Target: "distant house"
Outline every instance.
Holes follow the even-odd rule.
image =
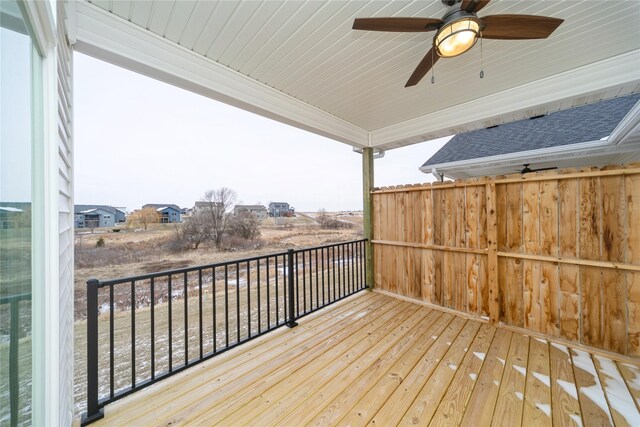
[[[171,207],[178,211],[180,211],[181,210],[179,206],[174,204],[164,204],[150,203],[142,206],[142,209],[150,208],[157,209],[162,208]]]
[[[634,117],[640,110],[640,93],[624,96],[504,124],[497,125],[456,135],[419,168],[423,172],[454,179],[510,174],[524,169],[525,163],[533,170],[543,168],[577,168],[587,166],[600,166],[640,161],[640,139],[636,137],[628,138],[623,130],[628,124],[628,117]]]
[[[0,229],[8,229],[19,228],[24,225],[22,219],[25,217],[25,211],[19,208],[7,206],[0,206]],[[25,226],[29,224],[24,224]]]
[[[268,214],[266,206],[260,205],[236,205],[234,208],[234,215],[242,214],[243,213],[247,213],[251,214],[260,219],[267,218]]]
[[[177,223],[181,222],[181,210],[176,208],[172,206],[164,206],[166,207],[157,208],[156,210],[159,215],[159,223]]]
[[[285,202],[270,202],[269,206],[268,211],[269,216],[274,217],[285,217],[294,216],[295,212],[295,209]]]
[[[125,222],[126,218],[125,208],[117,208],[112,206],[102,205],[74,205],[74,224],[75,228],[86,228],[109,227],[115,226],[115,224]]]
[[[181,208],[174,204],[160,204],[150,203],[142,206],[142,209],[146,209],[150,208],[156,210],[159,215],[159,223],[177,223],[181,222]]]
[[[200,211],[206,210],[211,208],[212,207],[219,206],[222,204],[219,202],[197,201],[196,201],[193,209],[193,213],[202,212]]]

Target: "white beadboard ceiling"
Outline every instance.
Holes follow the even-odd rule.
[[[496,14],[532,14],[561,18],[566,21],[546,40],[516,41],[486,40],[482,44],[484,79],[478,78],[481,67],[480,43],[467,53],[453,59],[442,59],[434,66],[435,84],[430,84],[431,73],[415,87],[404,89],[404,84],[431,45],[433,33],[392,33],[353,31],[351,27],[355,17],[414,16],[441,18],[447,8],[439,1],[386,1],[332,0],[288,1],[134,0],[90,0],[92,4],[154,34],[361,129],[379,140],[369,145],[391,148],[421,141],[425,139],[520,118],[524,116],[638,91],[640,84],[640,1],[516,1],[494,0],[479,13],[479,17]],[[557,100],[547,93],[544,103],[519,103],[517,112],[509,116],[506,106],[471,121],[466,117],[449,119],[446,125],[428,124],[445,111],[500,93],[506,92],[625,54],[632,55],[630,63],[639,65],[635,80],[597,88],[597,82],[591,82],[588,93]],[[400,131],[405,123],[414,127],[415,131]],[[563,84],[570,87],[574,83],[568,77]],[[81,25],[86,29],[93,21],[87,20]]]

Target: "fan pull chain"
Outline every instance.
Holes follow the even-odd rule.
[[[435,83],[434,70],[435,66],[434,61],[434,53],[432,48],[431,50],[432,55],[432,59],[431,74],[432,74],[431,79],[431,83],[433,84]]]
[[[481,65],[480,76],[481,80],[484,76],[483,63],[483,44],[482,31],[480,31],[480,40],[481,58]]]

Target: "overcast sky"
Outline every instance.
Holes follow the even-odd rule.
[[[350,146],[250,113],[77,53],[74,57],[75,130],[75,203],[80,204],[105,204],[135,209],[146,203],[169,203],[190,208],[206,190],[226,186],[236,190],[240,202],[267,204],[271,201],[287,201],[299,211],[334,210],[358,210],[362,208],[361,155],[354,153]],[[446,142],[447,138],[389,151],[383,159],[375,160],[375,186],[383,186],[433,181],[432,176],[419,172],[418,167]]]

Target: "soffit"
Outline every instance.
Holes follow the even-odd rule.
[[[367,131],[384,131],[455,107],[640,49],[640,7],[637,1],[493,1],[478,14],[481,16],[505,13],[544,15],[565,19],[564,23],[546,40],[524,41],[484,41],[482,45],[484,78],[479,78],[481,64],[479,43],[470,51],[460,57],[440,60],[435,68],[435,84],[431,84],[429,75],[417,86],[404,89],[404,84],[421,58],[430,49],[433,33],[385,33],[352,31],[353,18],[375,16],[412,16],[441,17],[447,9],[438,1],[295,1],[245,1],[91,0],[93,4],[136,25],[265,85]],[[566,108],[577,104],[637,91],[638,81],[632,84],[609,87],[587,97],[558,100],[555,104],[547,102],[544,110]],[[459,128],[449,125],[439,130],[379,139],[380,143],[393,147],[441,135],[479,127],[478,121],[468,126]],[[494,118],[498,123],[519,118],[503,114]]]

